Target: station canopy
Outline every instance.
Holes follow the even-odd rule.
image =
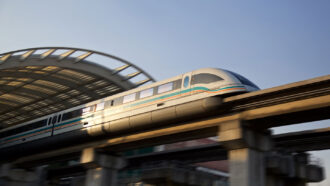
[[[52,47],[44,47],[42,48],[32,48],[0,54],[0,129],[16,125],[43,116],[99,99],[116,94],[120,92],[134,88],[149,82],[154,82],[154,79],[140,68],[133,64],[123,59],[107,54],[100,52],[83,49],[74,48]]]

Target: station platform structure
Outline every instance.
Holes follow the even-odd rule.
[[[137,66],[128,61],[112,55],[96,51],[76,48],[58,47],[43,47],[39,48],[32,48],[14,51],[0,54],[0,129],[12,126],[56,112],[109,96],[137,87],[146,83],[156,81],[149,74]]]

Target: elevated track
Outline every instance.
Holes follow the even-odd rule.
[[[212,113],[181,123],[170,123],[162,127],[136,133],[124,134],[118,137],[114,137],[44,152],[25,155],[19,154],[9,159],[2,158],[1,161],[15,167],[25,168],[26,170],[43,165],[56,162],[67,162],[74,159],[78,164],[54,168],[48,168],[48,179],[56,179],[69,176],[86,175],[86,185],[94,185],[96,176],[100,176],[107,181],[98,184],[115,185],[112,180],[116,180],[118,170],[124,167],[126,161],[126,168],[139,168],[144,163],[155,161],[181,161],[187,163],[191,163],[215,160],[228,159],[231,175],[229,181],[231,186],[264,186],[266,181],[275,184],[285,183],[289,185],[297,186],[301,183],[320,181],[324,179],[322,167],[308,163],[307,157],[304,153],[295,155],[291,152],[300,152],[314,150],[326,149],[330,148],[329,135],[329,129],[315,130],[272,136],[269,129],[273,127],[282,126],[306,122],[330,119],[330,75],[294,83],[250,93],[224,98],[221,108]],[[132,157],[127,157],[125,161],[120,155],[122,151],[208,137],[219,136],[219,142],[205,146],[155,153]],[[109,171],[103,175],[98,171]],[[276,156],[271,155],[274,151]]]
[[[82,150],[88,148],[92,148],[113,153],[117,153],[127,150],[176,142],[214,136],[218,135],[219,127],[223,123],[230,121],[237,120],[243,121],[244,125],[255,130],[264,130],[268,128],[312,121],[322,120],[330,118],[330,75],[312,79],[249,93],[230,97],[223,99],[223,107],[216,113],[208,118],[204,118],[200,119],[149,131],[113,138],[83,144],[28,156],[20,157],[14,161],[18,164],[31,161],[38,161],[44,159],[61,159],[61,157],[67,158],[71,156],[79,155]],[[319,138],[322,140],[329,137],[329,130],[322,131],[310,131],[306,133],[295,133],[274,137],[277,146],[291,148],[299,143],[299,139],[303,141]],[[314,140],[313,146],[307,146],[310,148],[296,148],[295,150],[299,151],[318,150],[314,145],[320,141]],[[329,148],[329,144],[323,143],[322,147]],[[285,145],[290,143],[292,145]],[[320,137],[322,132],[322,138]]]

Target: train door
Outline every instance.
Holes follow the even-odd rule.
[[[190,95],[192,90],[191,89],[191,78],[192,72],[191,72],[184,74],[182,77],[181,93],[183,96]]]
[[[55,126],[56,124],[61,122],[62,118],[62,114],[57,114],[59,115],[54,115],[50,118],[48,120],[48,125],[52,126],[52,129],[51,136],[53,136],[55,128]]]

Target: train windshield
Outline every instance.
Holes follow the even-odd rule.
[[[207,73],[199,73],[201,74],[196,74],[192,76],[191,85],[198,84],[206,84],[215,82],[223,80],[222,78],[216,75]]]
[[[242,76],[236,73],[226,70],[226,72],[227,72],[231,74],[237,78],[242,84],[250,86],[258,89],[261,89],[249,80]]]

